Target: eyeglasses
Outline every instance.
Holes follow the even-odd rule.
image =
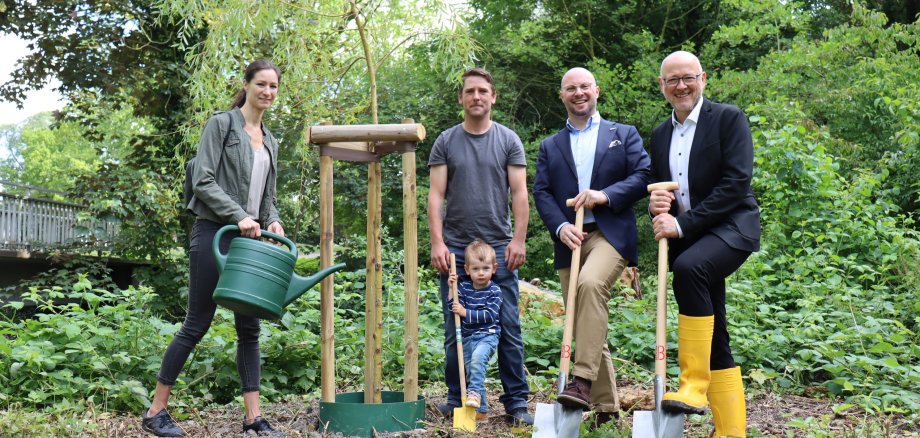
[[[584,83],[579,85],[572,85],[565,87],[562,91],[567,94],[573,94],[579,90],[586,94],[591,89],[596,86],[592,83]]]
[[[691,75],[680,77],[675,77],[669,78],[665,80],[665,84],[670,87],[676,86],[681,82],[688,86],[694,85],[703,73],[702,71],[700,74],[695,75]]]

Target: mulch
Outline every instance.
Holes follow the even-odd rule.
[[[812,418],[820,424],[820,430],[829,437],[856,437],[867,436],[864,428],[867,420],[881,425],[885,431],[881,436],[898,437],[920,437],[920,427],[900,416],[871,416],[855,407],[835,413],[833,407],[842,402],[824,397],[805,397],[796,395],[762,392],[751,395],[747,403],[749,437],[772,437],[807,436],[802,430],[789,424],[791,420]],[[452,419],[442,417],[435,407],[446,400],[443,394],[424,394],[428,400],[424,428],[406,432],[378,434],[380,438],[397,437],[424,437],[471,436],[494,437],[530,436],[530,430],[513,430],[505,420],[497,395],[494,391],[488,395],[490,404],[493,408],[487,421],[478,423],[476,434],[459,433],[451,429]],[[263,405],[263,415],[288,437],[333,438],[341,435],[324,431],[319,421],[318,400],[302,397],[288,397],[285,401]],[[187,417],[179,422],[190,437],[241,436],[242,408],[234,404],[185,412]],[[144,436],[138,415],[120,415],[104,413],[94,417],[99,431],[98,436],[115,437],[131,437]],[[649,410],[653,408],[651,404],[651,389],[622,381],[618,383],[624,413],[619,420],[621,430],[629,430],[632,410]],[[685,437],[707,437],[711,432],[711,418],[707,416],[694,416],[686,423]],[[538,403],[552,403],[546,394],[537,393],[532,396],[530,407],[532,413]],[[610,436],[622,436],[622,432],[618,433],[609,432]]]

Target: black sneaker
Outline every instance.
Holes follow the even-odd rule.
[[[148,417],[146,410],[142,416],[142,429],[159,437],[182,437],[186,434],[171,417],[167,412],[166,409],[162,409],[155,415]]]
[[[454,409],[461,406],[455,406],[448,403],[438,404],[437,408],[438,412],[445,418],[451,418],[453,414]]]
[[[272,427],[268,421],[259,416],[255,418],[252,423],[248,424],[247,425],[244,419],[243,426],[243,433],[250,431],[256,432],[256,434],[260,436],[264,435],[271,436],[283,436],[283,434]]]
[[[506,414],[506,420],[510,423],[515,426],[532,426],[534,423],[534,419],[528,412],[527,407],[519,407]]]

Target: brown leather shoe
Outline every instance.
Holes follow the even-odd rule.
[[[591,403],[590,393],[592,382],[586,379],[574,375],[573,378],[567,385],[562,393],[557,396],[557,402],[567,407],[586,410],[590,409]]]

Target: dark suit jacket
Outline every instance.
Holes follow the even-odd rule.
[[[610,200],[609,205],[595,207],[592,211],[599,229],[614,248],[633,266],[637,264],[638,258],[636,221],[632,205],[647,194],[646,186],[650,181],[650,160],[642,145],[642,141],[635,127],[616,123],[601,119],[590,188],[604,192]],[[533,192],[536,207],[543,221],[549,230],[555,244],[554,269],[571,267],[571,250],[556,237],[556,229],[565,222],[575,223],[575,209],[565,206],[565,200],[575,197],[578,193],[578,180],[571,148],[569,130],[563,129],[541,142],[537,161]]]
[[[711,102],[704,97],[691,149],[689,164],[690,210],[678,215],[677,201],[672,204],[671,213],[675,217],[686,239],[690,241],[697,239],[707,232],[712,232],[733,248],[751,252],[759,250],[760,231],[759,208],[751,188],[753,161],[753,144],[749,125],[745,114],[735,106]],[[652,176],[655,181],[672,181],[669,166],[669,154],[673,125],[670,117],[651,131]]]

